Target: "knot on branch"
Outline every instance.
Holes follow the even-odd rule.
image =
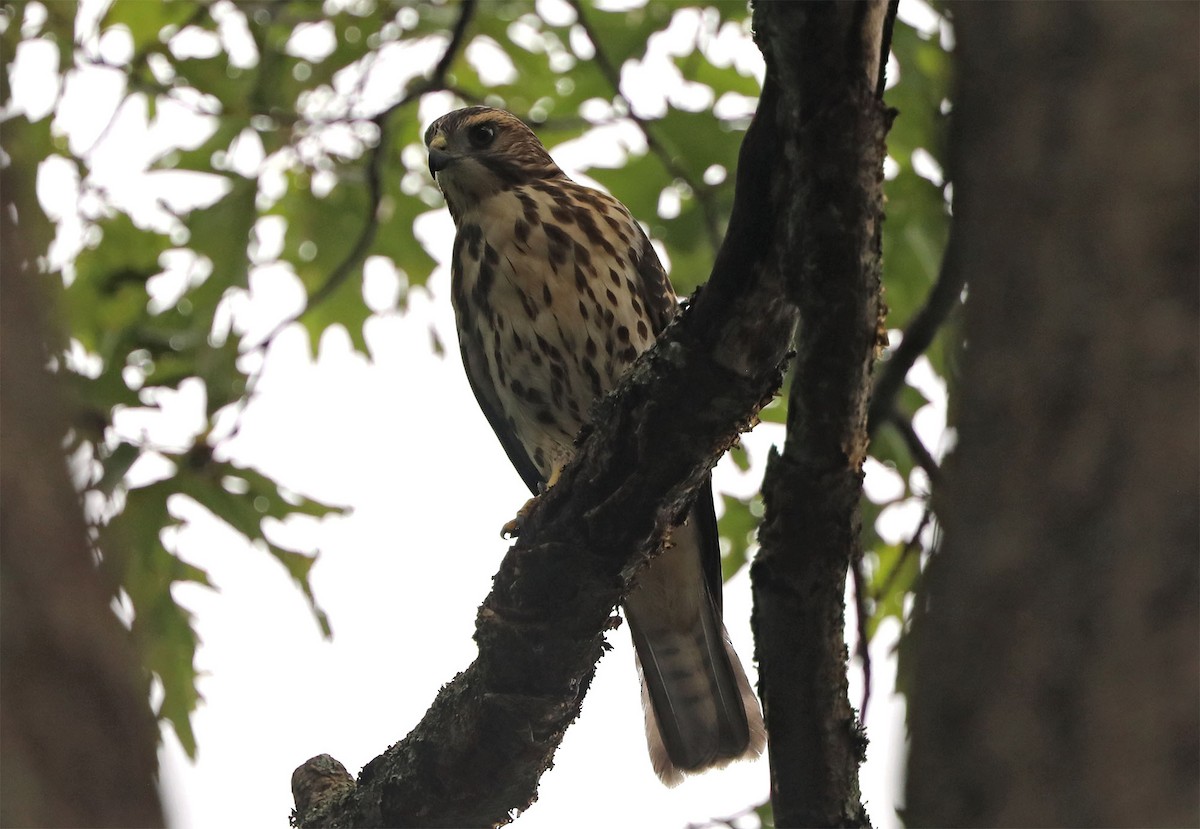
[[[314,827],[326,825],[327,819],[332,814],[336,814],[338,806],[354,791],[356,784],[354,779],[340,762],[328,754],[320,754],[308,760],[293,772],[291,784],[295,807],[291,822],[294,827]]]

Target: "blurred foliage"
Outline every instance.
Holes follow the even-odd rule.
[[[532,124],[550,148],[587,135],[635,134],[617,166],[586,171],[628,205],[662,246],[681,295],[705,280],[730,211],[737,151],[759,88],[752,61],[734,61],[737,49],[754,54],[744,2],[711,2],[700,8],[656,0],[623,12],[582,4],[496,0],[477,5],[453,54],[445,53],[465,7],[458,3],[339,0],[263,3],[116,0],[99,16],[58,1],[3,5],[3,101],[10,102],[13,70],[23,52],[49,48],[57,57],[56,99],[43,116],[7,110],[2,140],[8,163],[44,170],[51,160],[75,171],[77,240],[60,220],[60,252],[47,258],[64,316],[59,365],[78,412],[66,449],[80,468],[98,553],[119,579],[148,672],[162,683],[160,715],[172,724],[188,751],[195,751],[188,720],[198,701],[193,663],[196,640],[189,614],[171,596],[173,583],[208,583],[206,573],[178,559],[167,530],[179,523],[169,499],[189,497],[281,562],[309,599],[325,630],[307,579],[315,553],[284,548],[268,539],[263,520],[336,513],[338,509],[284,492],[269,474],[237,466],[222,451],[253,394],[258,363],[273,337],[248,336],[233,311],[256,270],[282,266],[308,296],[302,311],[281,318],[274,332],[299,323],[315,343],[328,326],[341,325],[364,353],[363,326],[372,313],[363,298],[363,263],[372,256],[393,267],[403,287],[424,285],[435,263],[410,230],[415,218],[442,205],[421,149],[422,121],[456,105],[483,103],[508,108]],[[948,227],[942,185],[919,174],[914,158],[942,159],[948,59],[939,41],[898,22],[893,49],[901,74],[886,100],[901,111],[890,140],[898,172],[889,183],[884,267],[891,328],[902,327],[922,302],[936,275]],[[174,208],[168,184],[151,212],[132,207],[95,182],[116,113],[165,124],[169,110],[188,114],[190,128],[144,163],[146,177],[192,172],[219,186],[208,202]],[[881,506],[864,502],[864,540],[871,576],[872,631],[882,617],[901,614],[921,557],[880,539],[873,526]],[[118,413],[159,408],[163,396],[186,385],[204,390],[204,427],[181,445],[164,446],[114,427]],[[67,135],[59,109],[67,85],[83,72],[117,77],[119,105],[81,135]],[[725,576],[744,567],[762,510],[761,500],[724,497]],[[634,109],[623,74],[654,58],[668,88],[656,111]],[[914,463],[903,443],[886,433],[874,445],[874,456],[899,473],[911,498]],[[166,461],[169,471],[149,483],[126,474],[146,455]],[[909,417],[926,401],[910,388],[899,403]],[[763,412],[763,420],[784,422],[779,401]],[[270,229],[282,226],[282,242],[272,245]],[[650,54],[671,29],[670,47]],[[929,356],[944,371],[944,348]]]

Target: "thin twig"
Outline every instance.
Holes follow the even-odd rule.
[[[867,708],[871,691],[871,675],[869,649],[869,640],[867,636],[866,600],[865,577],[862,571],[862,557],[860,554],[852,569],[854,579],[859,628],[856,651],[863,663],[864,682],[860,720],[865,723]],[[914,551],[920,548],[920,537],[932,517],[932,512],[927,502],[917,527],[913,534],[903,547],[896,562],[883,579],[879,589],[871,591],[870,600],[877,606],[890,590],[904,564]]]
[[[668,149],[662,143],[650,121],[637,115],[630,101],[621,90],[619,68],[614,65],[587,19],[581,0],[569,0],[576,13],[579,23],[592,44],[595,52],[594,59],[599,69],[628,113],[628,117],[639,127],[647,143],[648,149],[656,155],[670,174],[688,184],[700,206],[710,244],[714,250],[718,249],[722,239],[719,213],[710,187],[702,181],[698,181],[681,165],[677,163]]]
[[[851,560],[851,571],[854,583],[857,632],[856,653],[862,662],[863,682],[863,690],[859,715],[859,722],[865,724],[871,692],[872,669],[867,628],[869,622],[866,601],[865,576],[863,569],[863,556],[861,548]]]
[[[933,516],[932,510],[927,503],[915,531],[902,549],[895,563],[883,579],[878,589],[872,592],[872,600],[878,603],[890,591],[907,559],[916,551],[921,549],[920,538]]]
[[[926,472],[932,486],[940,481],[940,466],[935,458],[916,433],[911,421],[900,415],[893,409],[886,417],[886,421],[896,429],[900,435],[914,460]]]

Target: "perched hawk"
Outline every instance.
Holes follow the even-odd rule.
[[[666,326],[678,309],[674,292],[644,232],[622,204],[601,192],[574,183],[559,169],[533,132],[512,114],[487,107],[469,107],[442,116],[426,132],[430,168],[442,190],[457,230],[452,257],[452,295],[462,356],[472,390],[509,457],[531,491],[553,484],[573,453],[573,442],[595,400],[613,389],[624,372]],[[721,571],[712,495],[703,490],[685,523],[672,530],[671,544],[642,574],[624,606],[641,673],[649,750],[656,773],[670,786],[690,774],[760,753],[766,739],[759,707],[721,621]]]

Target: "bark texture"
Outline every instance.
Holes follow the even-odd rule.
[[[156,729],[128,637],[109,608],[112,591],[107,589],[87,544],[80,502],[68,478],[60,444],[68,425],[53,377],[46,372],[45,311],[38,282],[52,278],[37,273],[33,258],[53,237],[34,201],[33,172],[9,166],[2,175],[3,202],[0,271],[3,299],[0,308],[0,576],[0,826],[128,827],[164,825],[156,789]]]
[[[911,826],[1193,826],[1200,823],[1200,558],[1197,332],[1200,328],[1197,239],[1200,216],[1197,48],[1200,12],[1195,4],[963,4],[955,8],[960,60],[952,146],[957,237],[969,287],[958,447],[935,500],[945,528],[945,546],[931,562],[914,632],[907,823]]]
[[[768,62],[781,79],[780,121],[785,133],[796,137],[780,174],[795,189],[773,257],[787,276],[789,296],[801,313],[789,405],[787,438],[783,453],[772,455],[764,482],[765,519],[760,535],[761,549],[753,565],[754,623],[761,693],[770,741],[772,801],[777,826],[869,826],[858,784],[858,770],[867,743],[847,696],[844,590],[849,563],[860,554],[858,505],[867,443],[866,418],[871,368],[879,341],[881,193],[887,117],[878,95],[887,4],[762,3],[755,9],[755,27]]]

